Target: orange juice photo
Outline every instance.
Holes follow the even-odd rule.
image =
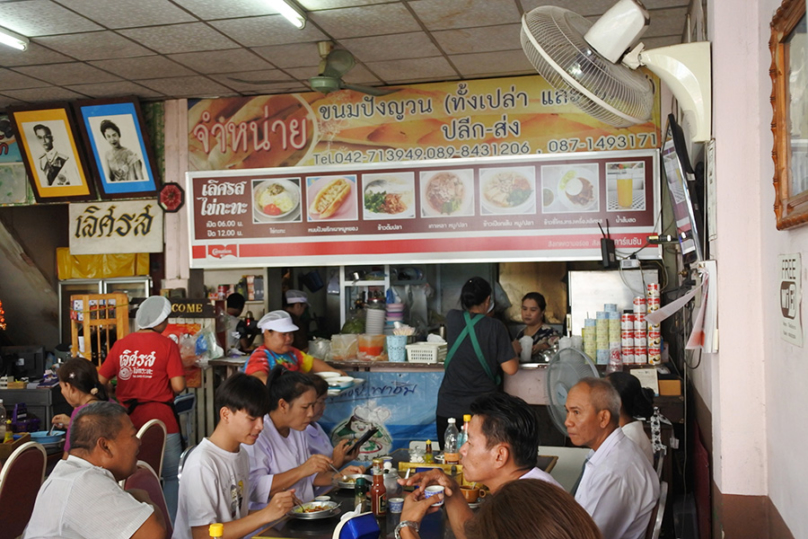
[[[617,191],[618,203],[621,208],[631,208],[633,200],[633,178],[630,176],[626,178],[617,178]]]

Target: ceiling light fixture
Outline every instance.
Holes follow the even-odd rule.
[[[19,50],[23,51],[27,50],[29,42],[30,42],[28,38],[5,28],[0,27],[0,43]]]
[[[303,29],[306,24],[306,17],[305,13],[301,8],[297,6],[293,0],[266,0],[271,7],[284,17],[296,27],[299,29]]]

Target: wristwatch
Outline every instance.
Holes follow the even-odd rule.
[[[395,529],[394,535],[395,539],[401,539],[400,530],[404,527],[409,527],[413,529],[417,534],[419,531],[419,523],[412,521],[406,520],[400,522]]]

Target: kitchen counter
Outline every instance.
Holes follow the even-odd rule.
[[[429,364],[425,363],[395,362],[381,361],[345,360],[347,361],[328,361],[327,363],[331,366],[338,369],[348,371],[366,371],[389,372],[420,372],[443,371],[445,366],[442,362]]]

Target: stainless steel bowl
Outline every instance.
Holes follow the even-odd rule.
[[[304,520],[312,520],[328,518],[338,515],[341,511],[339,504],[333,501],[319,502],[315,501],[302,504],[302,508],[317,507],[327,507],[327,509],[314,512],[300,512],[300,506],[297,506],[287,513],[288,517]]]
[[[342,481],[338,481],[338,487],[345,489],[351,489],[351,490],[355,489],[355,480],[361,477],[366,479],[369,486],[372,482],[372,476],[364,474],[352,474],[347,476],[349,479],[353,479],[353,481],[344,482]]]

